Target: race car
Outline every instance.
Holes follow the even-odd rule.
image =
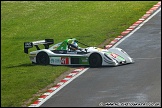
[[[28,55],[28,49],[34,47],[35,45],[36,49],[37,50],[29,52],[29,55],[31,62],[35,64],[46,65],[88,65],[91,67],[111,66],[116,66],[125,64],[134,63],[134,61],[125,51],[120,48],[116,48],[104,49],[96,47],[92,47],[85,44],[75,39],[77,38],[70,38],[56,44],[54,44],[54,39],[46,39],[38,41],[28,42],[24,42],[24,53],[27,53]],[[78,44],[83,44],[81,45],[87,46],[85,48],[79,47]],[[42,49],[38,46],[41,44],[45,45],[44,46],[44,48]],[[50,47],[48,46],[53,45]]]

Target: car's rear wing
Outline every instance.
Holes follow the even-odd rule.
[[[46,50],[47,49],[49,48],[49,45],[54,44],[54,39],[46,39],[44,40],[37,41],[31,42],[24,42],[24,53],[27,53],[28,55],[28,49],[33,47],[34,45],[38,51],[39,50],[41,49],[37,46],[40,44],[43,44]]]

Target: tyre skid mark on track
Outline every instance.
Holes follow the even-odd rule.
[[[58,83],[54,86],[47,90],[47,92],[43,94],[35,101],[29,106],[27,107],[39,107],[41,105],[53,95],[58,92],[58,91],[69,83],[74,79],[83,73],[88,69],[90,68],[78,67],[80,68],[78,68],[74,70]],[[123,38],[129,34],[135,29],[143,22],[149,17],[157,10],[159,9],[161,5],[161,1],[158,2],[158,3],[151,8],[137,21],[129,27],[129,28],[122,32],[120,36],[116,36],[118,37],[116,38],[107,45],[103,46],[106,48],[104,49],[108,49],[112,47]],[[137,59],[159,59],[159,57],[155,57],[157,58],[134,58]]]

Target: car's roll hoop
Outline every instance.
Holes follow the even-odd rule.
[[[34,45],[38,51],[39,50],[41,49],[37,46],[40,44],[43,44],[46,50],[47,49],[49,48],[49,45],[54,44],[54,39],[46,39],[44,40],[37,41],[31,42],[24,42],[24,53],[27,53],[28,55],[28,49],[33,47]]]

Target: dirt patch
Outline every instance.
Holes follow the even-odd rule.
[[[107,39],[101,44],[96,47],[103,48],[104,48],[106,44],[107,45],[108,45],[112,39],[109,38]]]

